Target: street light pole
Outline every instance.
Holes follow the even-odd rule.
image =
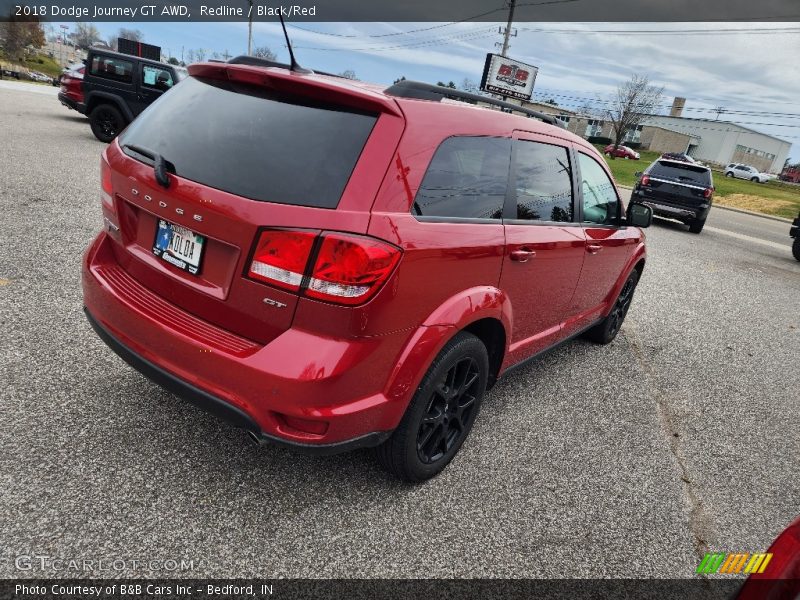
[[[501,54],[503,57],[507,57],[507,54],[512,26],[516,0],[509,0],[509,14],[507,24],[504,35],[504,39]]]
[[[247,54],[248,56],[252,55],[252,27],[253,23],[252,18],[253,0],[248,0],[249,5],[250,7],[248,15],[248,35]]]

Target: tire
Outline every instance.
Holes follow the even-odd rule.
[[[594,343],[606,345],[615,339],[629,310],[640,275],[638,270],[634,269],[631,273],[623,286],[621,291],[612,309],[603,321],[586,332],[585,337]]]
[[[110,104],[100,104],[93,109],[89,117],[92,131],[96,138],[102,142],[109,143],[115,139],[127,124],[124,118],[118,109]]]
[[[800,261],[800,237],[799,237],[794,240],[792,248],[792,253],[796,260]]]
[[[752,177],[751,180],[752,182],[759,183],[760,181],[758,177]]]
[[[698,234],[701,233],[704,227],[706,220],[695,219],[691,220],[687,223],[689,227],[689,231],[694,234]]]
[[[477,337],[466,332],[461,332],[448,342],[434,360],[420,384],[399,425],[389,439],[375,449],[378,460],[385,469],[400,479],[409,482],[420,482],[434,477],[447,466],[459,450],[470,431],[479,411],[488,380],[489,365],[486,347]]]
[[[624,158],[625,160],[629,160],[631,158],[627,155],[625,155]]]
[[[731,178],[735,177],[734,176],[732,172],[727,172],[726,174],[725,172],[725,177]]]

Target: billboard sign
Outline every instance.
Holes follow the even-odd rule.
[[[133,40],[118,38],[117,43],[118,52],[156,61],[161,61],[161,49],[160,47]]]
[[[500,55],[488,53],[486,59],[480,89],[492,93],[524,100],[530,100],[538,68]]]

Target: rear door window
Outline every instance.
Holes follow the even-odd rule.
[[[139,146],[160,154],[178,176],[253,200],[331,209],[336,207],[378,116],[301,98],[277,95],[269,91],[231,82],[189,77],[141,114],[119,138],[119,144],[129,156],[142,160],[141,156],[124,146]]]
[[[530,221],[561,222],[572,222],[573,215],[572,171],[566,147],[524,140],[515,140],[515,152],[514,167],[515,177],[516,219]]]
[[[684,163],[661,161],[657,161],[650,170],[649,174],[650,176],[686,184],[710,187],[712,184],[710,171],[706,168],[688,163]]]
[[[481,219],[502,219],[510,161],[511,141],[505,138],[463,136],[448,138],[442,142],[433,157],[415,198],[412,211],[415,215],[429,217],[451,217]]]

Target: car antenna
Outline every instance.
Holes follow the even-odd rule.
[[[296,60],[293,51],[291,43],[282,14],[279,13],[279,17],[290,56],[290,71],[305,74],[312,74],[314,72],[301,66]]]

